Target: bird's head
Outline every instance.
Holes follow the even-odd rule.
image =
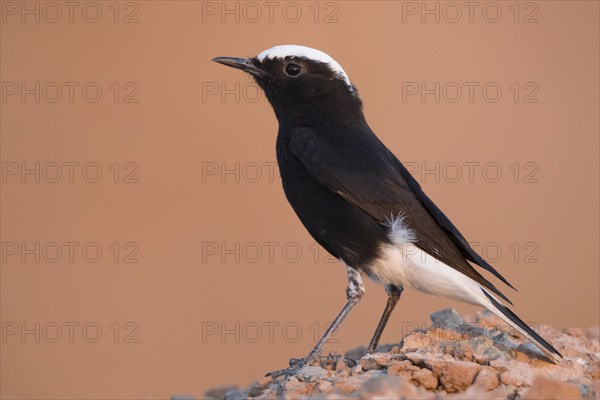
[[[318,119],[322,122],[328,118],[344,121],[356,118],[363,118],[361,102],[356,89],[351,83],[348,76],[340,64],[327,54],[321,51],[307,47],[295,45],[279,45],[266,50],[254,57],[249,58],[219,57],[213,59],[215,62],[244,71],[250,74],[264,91],[280,122],[296,122],[311,123],[313,119]]]

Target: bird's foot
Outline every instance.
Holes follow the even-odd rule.
[[[301,369],[316,362],[322,367],[325,368],[329,365],[335,367],[335,364],[340,360],[344,362],[347,366],[351,368],[357,365],[356,361],[350,357],[338,354],[328,354],[330,355],[311,357],[299,358],[293,358],[289,360],[290,367],[285,369],[270,372],[265,375],[274,378],[282,376],[286,379],[290,376],[297,374]]]
[[[264,376],[269,376],[275,379],[283,375],[285,380],[290,376],[294,375],[300,371],[304,367],[308,365],[314,361],[318,357],[306,357],[304,358],[293,358],[289,360],[290,367],[285,369],[274,371],[269,372]]]
[[[340,354],[332,354],[334,353],[328,355],[319,357],[319,361],[322,367],[325,368],[329,366],[335,367],[338,361],[342,361],[350,368],[354,367],[358,364],[356,360],[348,356]]]

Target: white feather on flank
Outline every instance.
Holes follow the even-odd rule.
[[[416,236],[414,231],[408,227],[406,223],[404,214],[400,212],[394,218],[393,214],[387,219],[385,224],[390,230],[390,237],[392,241],[396,244],[400,245],[412,243],[416,242]]]
[[[501,304],[496,297],[474,280],[418,248],[414,243],[416,239],[416,235],[406,224],[403,217],[400,215],[390,221],[388,225],[391,229],[389,235],[394,245],[385,244],[382,250],[382,257],[371,265],[370,277],[383,284],[404,285],[425,293],[441,296],[471,304],[485,307],[534,343],[547,355],[559,363],[560,358],[547,350],[532,337],[513,322],[498,309],[483,292],[484,291],[496,301]]]
[[[340,64],[327,54],[319,50],[299,45],[278,45],[264,51],[259,54],[256,58],[261,62],[265,59],[269,59],[291,57],[301,57],[328,64],[331,70],[339,75],[351,89],[352,85],[348,76]]]

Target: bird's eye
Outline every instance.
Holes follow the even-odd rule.
[[[285,74],[291,77],[296,77],[301,74],[302,69],[299,64],[292,63],[288,63],[290,64],[287,64],[284,70]]]

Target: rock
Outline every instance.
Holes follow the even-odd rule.
[[[527,363],[521,362],[494,361],[489,364],[499,370],[503,370],[500,375],[500,381],[505,384],[515,387],[527,386],[531,385],[535,376],[533,370]]]
[[[477,375],[474,382],[474,385],[479,388],[489,391],[495,389],[500,384],[497,370],[490,368],[483,368]]]
[[[212,400],[221,400],[225,399],[228,392],[236,392],[239,388],[235,385],[223,385],[210,389],[205,392],[205,398]]]
[[[435,312],[430,315],[432,322],[432,326],[437,327],[444,329],[458,329],[459,326],[463,324],[464,320],[458,313],[454,308],[448,308]]]
[[[449,354],[455,357],[456,359],[464,361],[472,361],[474,357],[473,351],[472,347],[468,341],[457,341],[455,342],[451,342],[443,347],[444,354]]]
[[[424,369],[419,369],[412,374],[412,379],[420,386],[424,388],[429,390],[433,390],[437,388],[438,384],[438,380],[430,370],[423,368]]]
[[[333,392],[333,385],[331,382],[327,381],[320,381],[316,386],[319,392],[324,393],[330,393],[332,390]]]
[[[387,399],[397,399],[405,397],[414,398],[417,394],[417,389],[406,380],[400,377],[382,376],[378,376],[370,379],[363,385],[361,398],[374,398],[372,397]]]
[[[390,376],[398,376],[408,380],[412,379],[412,373],[411,369],[417,370],[419,368],[415,366],[409,361],[396,361],[387,367],[387,374]]]
[[[467,389],[465,392],[450,394],[447,397],[447,399],[464,400],[484,400],[513,399],[518,398],[517,393],[515,389],[504,385],[500,385],[500,386],[490,391],[480,388],[474,385]]]
[[[474,317],[462,317],[455,310],[447,309],[431,314],[432,324],[428,329],[417,327],[404,336],[398,346],[382,345],[377,353],[365,355],[364,347],[347,352],[345,358],[336,353],[321,358],[292,376],[275,379],[263,378],[243,390],[231,385],[217,387],[206,392],[205,398],[216,400],[240,400],[246,398],[260,400],[301,399],[339,400],[344,399],[393,399],[408,398],[464,400],[505,399],[600,399],[600,331],[597,327],[588,329],[568,328],[560,331],[539,324],[535,329],[565,355],[564,361],[557,365],[552,363],[530,342],[516,335],[514,331],[491,313],[483,312]]]
[[[313,389],[311,385],[307,383],[295,380],[286,382],[285,387],[285,398],[292,399],[299,399],[307,396],[311,394]]]
[[[394,360],[387,368],[388,375],[398,375],[403,372],[406,372],[410,374],[410,371],[420,369],[412,364],[409,360]]]
[[[597,363],[588,367],[588,372],[592,380],[599,380],[600,382],[600,363]]]
[[[488,337],[484,336],[479,336],[470,340],[471,347],[473,350],[473,360],[480,364],[485,364],[485,363],[498,358],[502,352],[498,348],[494,346],[493,340]]]
[[[374,370],[378,370],[383,369],[383,366],[378,363],[374,358],[370,357],[363,357],[359,362],[360,368],[364,371]]]
[[[574,327],[569,327],[571,328],[566,328],[562,331],[565,333],[571,336],[578,337],[584,336],[584,333],[582,328]]]
[[[406,337],[402,340],[400,349],[398,350],[400,354],[401,353],[413,352],[426,346],[427,347],[433,345],[434,343],[431,336],[427,336],[425,333],[417,332]]]
[[[362,384],[361,380],[354,377],[350,377],[349,379],[339,380],[333,383],[335,389],[340,392],[344,394],[352,393],[357,392],[360,388]]]
[[[248,389],[246,395],[247,393],[247,397],[256,397],[263,394],[271,384],[272,384],[273,380],[270,376],[267,376],[262,378],[258,381],[253,383]]]
[[[458,361],[448,362],[435,360],[437,361],[426,361],[427,366],[439,380],[440,384],[447,392],[452,393],[464,390],[472,384],[477,373],[481,367],[477,364],[468,362]]]
[[[581,393],[577,386],[569,383],[552,380],[539,376],[535,380],[529,389],[524,393],[523,400],[530,400],[549,399],[560,400],[564,399],[566,400],[581,399],[582,397]]]
[[[299,381],[304,382],[315,382],[328,376],[328,374],[326,370],[320,367],[314,366],[305,366],[298,372],[296,376]]]
[[[350,376],[350,370],[347,365],[343,360],[338,360],[336,364],[336,373],[339,377],[344,378],[346,378]]]
[[[246,394],[243,392],[235,390],[234,390],[227,392],[225,395],[225,400],[243,400],[247,398]]]

